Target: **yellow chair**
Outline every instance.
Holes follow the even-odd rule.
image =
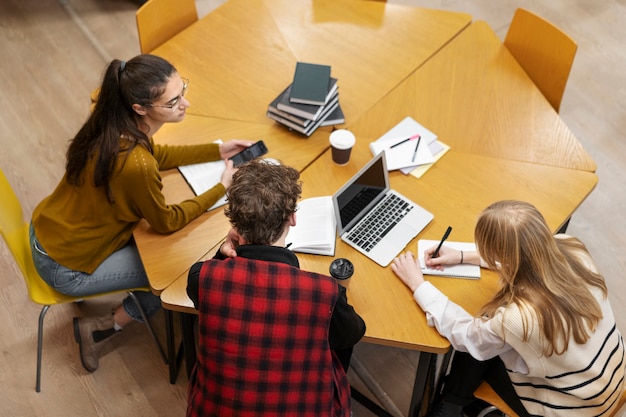
[[[557,112],[559,111],[562,98],[577,49],[577,43],[560,29],[548,21],[523,8],[518,8],[514,15],[504,41],[504,45],[511,53]]]
[[[100,91],[100,87],[97,87],[97,88],[93,90],[90,96],[90,112],[93,112],[94,109],[97,101],[98,101]]]
[[[483,417],[494,411],[499,411],[503,412],[506,416],[511,417],[519,417],[502,399],[493,389],[487,382],[483,382],[479,387],[474,393],[475,397],[491,405],[491,406],[484,409],[476,416],[479,417]]]
[[[136,21],[141,53],[149,53],[166,41],[184,29],[198,20],[198,15],[195,0],[148,0],[136,11]],[[97,101],[100,89],[96,88],[91,94],[90,110],[92,111]]]
[[[41,369],[43,338],[43,324],[46,313],[51,305],[68,303],[101,296],[106,294],[81,297],[69,296],[59,293],[46,284],[39,275],[34,265],[30,249],[29,234],[29,227],[30,223],[24,220],[21,205],[2,170],[0,170],[0,198],[3,202],[0,206],[0,233],[21,271],[27,287],[28,294],[32,301],[43,306],[39,316],[36,375],[36,391],[40,393],[41,379]],[[167,358],[144,312],[132,291],[150,291],[149,287],[135,289],[126,290],[138,306],[148,330],[158,347],[163,360],[167,364]]]
[[[196,7],[195,0],[148,0],[136,11],[136,21],[141,53],[149,53],[163,43],[184,29],[198,20],[198,16]]]
[[[501,398],[492,388],[487,382],[483,382],[474,393],[475,397],[482,400],[491,405],[480,412],[476,417],[484,417],[494,411],[500,411],[509,417],[519,417]],[[624,391],[620,399],[616,410],[612,415],[606,417],[617,416],[622,407],[626,404],[626,391]]]

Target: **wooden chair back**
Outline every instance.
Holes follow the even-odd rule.
[[[141,53],[149,53],[166,41],[184,29],[198,20],[198,15],[196,7],[195,0],[148,0],[136,11],[136,21]]]
[[[550,22],[523,8],[518,8],[514,15],[503,44],[511,53],[557,112],[559,111],[562,98],[577,49],[577,44],[571,37]]]

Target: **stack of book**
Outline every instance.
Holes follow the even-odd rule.
[[[345,119],[339,103],[337,79],[330,76],[330,66],[297,62],[292,83],[269,104],[267,112],[268,117],[283,125],[308,137],[320,126],[329,126],[344,123]]]

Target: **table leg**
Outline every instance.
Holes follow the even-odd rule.
[[[166,309],[164,309],[165,326],[166,334],[167,351],[169,368],[170,380],[170,384],[175,384],[177,379],[178,371],[178,364],[176,351],[175,346],[175,337],[173,325],[173,311]]]
[[[188,378],[190,377],[194,366],[195,366],[196,360],[195,333],[194,324],[196,315],[187,313],[181,313],[181,321],[183,345],[186,367]]]
[[[436,354],[425,352],[420,352],[411,402],[409,410],[409,417],[418,417],[424,415],[428,408],[433,394],[436,369]]]

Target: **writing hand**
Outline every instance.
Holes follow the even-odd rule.
[[[433,246],[425,251],[424,254],[425,265],[430,269],[443,270],[445,265],[455,265],[459,263],[461,256],[460,251],[453,249],[446,246],[441,246],[438,253],[438,257],[433,257],[434,254],[438,246]]]

